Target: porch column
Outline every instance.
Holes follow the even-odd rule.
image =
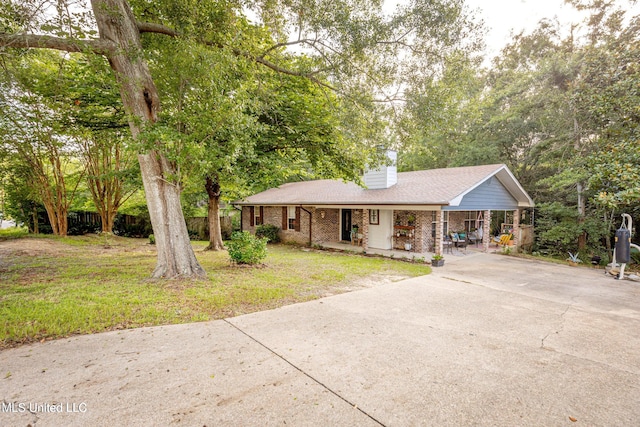
[[[482,245],[483,243],[483,251],[488,253],[492,235],[490,235],[491,229],[492,211],[488,210],[484,211],[483,234]]]
[[[515,248],[516,252],[518,252],[520,244],[520,239],[521,235],[520,228],[520,221],[521,211],[520,209],[516,209],[513,213],[513,235],[515,242]]]
[[[436,229],[434,247],[435,254],[440,255],[444,254],[443,253],[444,218],[444,211],[441,210],[437,212],[436,219],[436,223],[435,225]]]
[[[363,209],[362,212],[362,228],[361,232],[363,236],[362,241],[362,247],[364,252],[366,252],[368,248],[368,244],[369,214],[369,209]]]

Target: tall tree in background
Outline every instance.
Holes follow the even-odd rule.
[[[14,156],[14,162],[19,161],[22,165],[15,165],[26,185],[34,190],[45,208],[54,234],[66,237],[68,228],[67,215],[76,189],[80,181],[81,167],[75,160],[75,148],[68,138],[64,123],[68,121],[65,113],[59,106],[59,100],[52,96],[59,81],[58,77],[63,66],[59,59],[44,52],[39,52],[16,67],[14,74],[4,81],[0,101],[0,109],[4,112],[0,118],[0,135],[5,155]]]
[[[400,167],[404,170],[416,170],[475,164],[481,159],[489,161],[495,153],[488,145],[476,145],[474,140],[469,140],[471,128],[480,118],[482,103],[481,95],[484,88],[482,75],[479,70],[480,58],[473,55],[474,51],[457,51],[445,58],[442,69],[429,76],[418,76],[410,85],[406,93],[406,102],[401,120],[397,124],[402,139],[404,156],[400,156]]]
[[[69,120],[65,124],[70,135],[79,147],[79,152],[86,176],[87,185],[94,205],[101,219],[102,232],[111,233],[118,210],[139,188],[139,174],[135,153],[131,148],[132,143],[126,120],[125,112],[121,103],[116,82],[103,58],[69,54],[66,62],[65,83],[61,97],[65,100],[65,106],[70,107]]]
[[[40,195],[41,203],[45,206],[54,234],[66,229],[66,214],[73,200],[61,186],[70,177],[69,172],[76,173],[80,171],[84,174],[96,209],[101,216],[103,232],[112,232],[114,220],[119,207],[137,189],[131,176],[138,172],[134,167],[135,155],[124,147],[128,137],[122,133],[127,125],[115,82],[102,60],[95,64],[85,62],[82,55],[72,54],[64,56],[35,51],[18,58],[5,58],[3,78],[10,89],[3,93],[3,127],[7,135],[3,142],[29,166],[25,171],[30,171],[29,183]],[[45,128],[47,133],[34,131]],[[80,184],[76,178],[73,184]]]
[[[121,206],[138,190],[131,184],[137,181],[131,175],[138,172],[133,163],[135,158],[125,145],[129,135],[123,135],[117,132],[94,132],[85,134],[84,138],[80,136],[81,153],[86,171],[86,177],[94,205],[101,219],[102,233],[112,233],[116,216]]]
[[[506,163],[537,202],[537,236],[541,248],[566,254],[567,250],[586,249],[597,251],[603,241],[608,244],[602,218],[609,224],[614,209],[638,210],[638,178],[638,106],[640,25],[638,17],[631,17],[617,5],[624,2],[578,0],[569,2],[590,14],[584,23],[563,27],[554,19],[543,19],[533,32],[516,34],[513,40],[493,62],[491,68],[482,72],[475,67],[447,69],[415,85],[405,111],[405,136],[411,155],[403,168],[443,167],[470,164]]]

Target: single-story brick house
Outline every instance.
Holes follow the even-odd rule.
[[[509,228],[517,237],[524,208],[533,208],[533,201],[504,163],[480,166],[439,169],[397,173],[395,166],[387,166],[365,173],[364,180],[366,188],[339,180],[320,180],[290,183],[256,194],[234,203],[242,209],[241,229],[253,232],[259,224],[271,224],[280,227],[282,240],[321,245],[328,243],[351,242],[356,235],[365,252],[368,248],[388,250],[406,248],[418,253],[429,252],[442,253],[448,231],[462,231],[473,232],[486,250],[489,246],[491,217],[496,211],[509,212]]]

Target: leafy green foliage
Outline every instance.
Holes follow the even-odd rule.
[[[593,214],[588,216],[583,221],[579,221],[578,214],[574,208],[557,202],[539,204],[536,221],[537,239],[537,249],[552,255],[562,256],[568,252],[576,251],[579,237],[584,234],[587,236],[587,249],[593,253],[601,253],[601,249],[604,245],[607,233],[607,224]]]
[[[280,238],[279,234],[280,228],[274,225],[270,224],[263,224],[256,227],[255,236],[258,238],[266,238],[268,243],[280,243]]]
[[[228,253],[232,261],[238,264],[256,265],[262,263],[267,255],[267,238],[259,238],[255,236],[247,231],[233,233],[231,241],[230,240],[227,244]]]
[[[494,60],[490,69],[481,71],[466,56],[448,56],[450,68],[445,67],[439,75],[414,82],[409,91],[401,129],[409,152],[401,161],[404,170],[476,164],[506,163],[536,202],[536,235],[540,249],[563,257],[579,248],[586,253],[601,254],[610,248],[611,218],[622,211],[637,215],[640,211],[640,117],[637,106],[640,102],[640,17],[628,16],[612,2],[571,2],[591,14],[579,28],[562,28],[555,19],[542,20],[533,32],[516,34],[512,42]]]

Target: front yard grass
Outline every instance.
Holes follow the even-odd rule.
[[[156,262],[155,248],[146,240],[112,237],[107,241],[101,237],[89,235],[77,237],[29,236],[0,241],[0,349],[35,341],[112,330],[157,325],[213,320],[277,307],[369,286],[381,280],[393,280],[427,274],[431,271],[427,265],[406,263],[394,260],[311,250],[282,245],[270,246],[265,265],[257,268],[231,265],[227,252],[203,252],[206,242],[193,242],[197,257],[208,273],[207,280],[172,280],[156,281],[148,279]]]

